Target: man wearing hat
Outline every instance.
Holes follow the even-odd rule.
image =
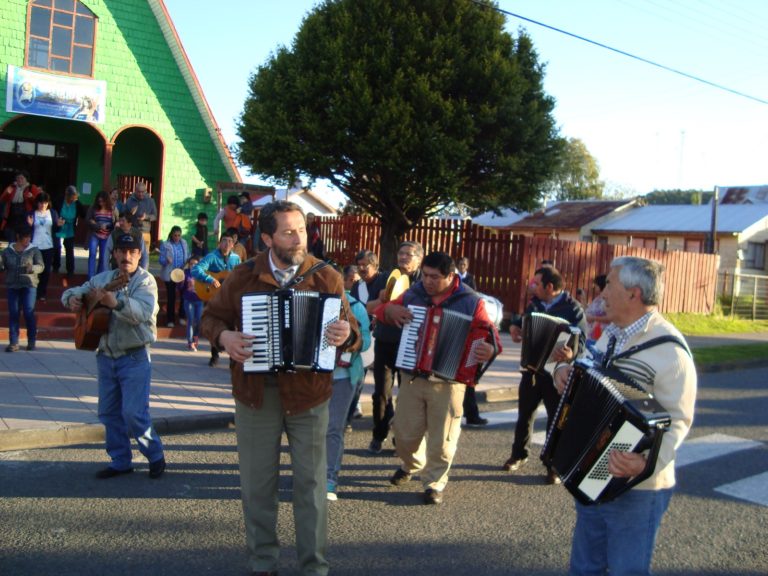
[[[106,479],[132,472],[130,435],[136,438],[139,450],[149,461],[149,477],[153,479],[161,478],[166,466],[162,442],[152,425],[149,413],[149,391],[151,376],[150,346],[156,339],[156,320],[159,309],[157,285],[154,276],[139,266],[141,254],[139,241],[130,234],[122,234],[115,243],[114,255],[118,268],[98,274],[81,286],[66,290],[62,296],[62,305],[77,313],[83,305],[83,296],[87,294],[102,306],[111,310],[107,332],[101,336],[97,349],[98,389],[99,395],[98,410],[99,420],[105,425],[106,449],[112,464],[96,473],[97,478]]]

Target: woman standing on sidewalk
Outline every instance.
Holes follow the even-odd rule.
[[[57,212],[50,208],[50,196],[42,191],[35,200],[36,208],[27,218],[29,224],[32,228],[32,245],[40,250],[44,264],[44,271],[40,274],[37,292],[37,301],[46,302],[47,287],[51,271],[55,245],[54,240],[59,227],[59,216]]]
[[[0,271],[4,270],[7,288],[7,297],[9,317],[9,344],[6,348],[5,352],[15,352],[19,350],[18,344],[20,329],[20,311],[23,310],[27,331],[27,351],[35,350],[36,338],[36,325],[35,308],[38,279],[38,274],[44,271],[43,257],[39,249],[31,245],[32,233],[31,227],[17,227],[15,243],[11,243],[0,255]]]

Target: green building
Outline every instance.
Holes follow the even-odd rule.
[[[90,205],[98,192],[117,187],[125,198],[138,180],[146,183],[158,207],[158,221],[152,230],[153,240],[164,238],[174,223],[189,231],[199,211],[206,211],[212,220],[217,208],[217,191],[252,188],[240,182],[240,177],[162,0],[1,0],[0,5],[0,92],[5,105],[0,113],[0,185],[5,188],[19,169],[27,172],[31,183],[40,185],[55,199],[71,183],[79,189],[81,202]]]

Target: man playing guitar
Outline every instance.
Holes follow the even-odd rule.
[[[205,256],[191,269],[191,275],[197,281],[196,290],[197,294],[204,300],[208,300],[219,289],[224,278],[228,273],[241,263],[240,257],[232,251],[235,241],[234,236],[228,232],[223,232],[217,248]],[[212,345],[209,366],[214,367],[218,363],[219,351]],[[204,286],[203,290],[199,289],[200,283]],[[201,292],[209,294],[207,299]]]
[[[97,350],[98,387],[99,391],[98,406],[99,419],[105,426],[106,449],[112,463],[97,473],[99,480],[133,472],[130,436],[136,438],[139,450],[149,461],[149,478],[161,478],[166,466],[162,442],[152,424],[149,412],[149,392],[151,377],[150,345],[156,340],[156,320],[159,309],[157,284],[153,275],[139,266],[140,244],[131,234],[124,234],[117,239],[114,253],[119,269],[99,273],[79,287],[70,288],[63,293],[61,300],[64,306],[75,312],[81,310],[85,296],[111,310],[107,332],[100,337]],[[119,276],[123,281],[114,284]]]

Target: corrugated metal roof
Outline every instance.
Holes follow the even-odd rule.
[[[620,216],[593,229],[594,233],[611,232],[674,232],[678,233],[689,232],[705,233],[711,230],[712,210],[710,205],[653,205],[633,208]],[[768,205],[718,205],[717,228],[718,233],[739,233],[768,216]]]
[[[517,213],[510,209],[505,209],[501,211],[501,215],[497,215],[492,212],[487,212],[472,218],[472,223],[488,227],[505,228],[525,217],[528,213]]]
[[[533,213],[509,226],[512,230],[535,229],[556,229],[561,230],[578,229],[621,208],[632,204],[635,200],[622,200],[618,201],[564,201],[553,205],[546,210]]]

